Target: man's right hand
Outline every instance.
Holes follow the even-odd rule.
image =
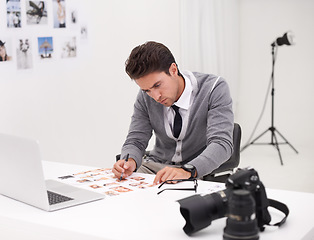
[[[125,159],[119,160],[115,163],[112,169],[112,171],[117,178],[120,179],[120,178],[123,172],[123,176],[122,179],[124,179],[129,176],[135,171],[136,167],[136,163],[134,159],[133,158],[129,158],[127,162],[125,162]]]

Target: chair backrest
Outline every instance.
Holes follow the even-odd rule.
[[[211,173],[203,177],[203,180],[225,182],[225,180],[229,177],[230,173],[225,174],[224,177],[215,177],[216,174],[234,170],[239,165],[240,161],[240,147],[242,132],[240,125],[238,123],[234,123],[233,136],[233,153],[229,159],[219,167]]]
[[[233,153],[229,159],[218,168],[211,173],[213,174],[230,170],[232,170],[238,166],[240,161],[240,149],[241,137],[242,133],[240,125],[238,123],[234,123],[233,136]]]

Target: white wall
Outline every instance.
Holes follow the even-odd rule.
[[[83,7],[77,15],[86,14],[88,26],[88,47],[89,53],[83,53],[78,58],[71,61],[61,61],[43,64],[31,71],[17,71],[5,63],[0,65],[0,132],[38,139],[42,148],[42,155],[45,160],[68,162],[89,165],[111,167],[115,160],[115,155],[119,152],[128,130],[128,125],[133,109],[133,104],[138,88],[135,83],[130,80],[124,71],[124,63],[132,48],[149,40],[164,42],[173,52],[176,57],[180,60],[180,45],[179,0],[134,0],[130,1],[122,0],[102,1],[104,0],[82,1],[76,1]]]
[[[88,18],[88,53],[83,53],[76,60],[55,62],[50,64],[42,64],[32,71],[16,71],[6,65],[0,65],[0,132],[39,139],[45,160],[50,160],[98,166],[112,166],[115,156],[119,151],[127,133],[129,123],[133,108],[133,102],[138,90],[136,84],[130,80],[124,71],[124,62],[133,47],[148,40],[161,41],[170,47],[180,66],[180,0],[105,0],[82,1],[74,0],[81,3]],[[291,47],[283,46],[279,48],[275,72],[276,90],[276,110],[275,125],[296,147],[309,142],[313,143],[314,100],[313,96],[314,56],[313,44],[314,0],[240,0],[240,83],[238,92],[236,120],[243,126],[243,143],[248,138],[260,113],[271,71],[271,42],[288,30],[293,30],[296,36],[297,45]],[[257,133],[268,127],[270,123],[270,110],[268,106]]]
[[[295,33],[296,46],[282,46],[278,48],[277,60],[275,67],[275,127],[297,148],[304,145],[314,147],[314,99],[313,95],[314,85],[314,29],[313,25],[314,21],[314,1],[310,0],[240,0],[240,51],[241,55],[240,64],[240,83],[238,104],[239,108],[238,114],[235,119],[242,124],[243,132],[242,144],[247,141],[254,127],[262,108],[271,73],[271,49],[270,45],[277,37],[281,37],[286,31],[291,30]],[[271,103],[269,94],[267,106],[261,122],[256,132],[255,137],[271,126]],[[270,142],[270,132],[259,142]]]
[[[180,0],[181,10],[181,53],[182,57],[181,68],[193,71],[214,74],[218,76],[222,76],[228,83],[230,90],[231,96],[234,100],[233,105],[233,109],[236,114],[236,102],[239,83],[239,8],[239,0]]]

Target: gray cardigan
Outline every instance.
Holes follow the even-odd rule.
[[[138,94],[134,107],[134,112],[132,117],[128,135],[121,151],[121,158],[124,158],[128,152],[131,158],[135,159],[138,168],[142,164],[142,159],[153,131],[156,138],[154,147],[148,159],[166,164],[171,162],[175,153],[178,141],[182,144],[181,158],[183,163],[188,162],[196,167],[199,178],[211,172],[217,168],[223,163],[228,160],[232,153],[233,149],[232,137],[233,129],[233,120],[232,101],[227,83],[223,78],[208,74],[196,73],[188,72],[194,76],[195,83],[193,87],[194,100],[189,109],[189,113],[188,122],[184,138],[178,140],[172,137],[167,136],[164,120],[164,112],[166,107],[158,103],[141,90]]]

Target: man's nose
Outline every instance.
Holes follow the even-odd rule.
[[[151,96],[154,100],[158,102],[160,100],[161,96],[160,91],[156,89],[152,89],[151,92]]]

